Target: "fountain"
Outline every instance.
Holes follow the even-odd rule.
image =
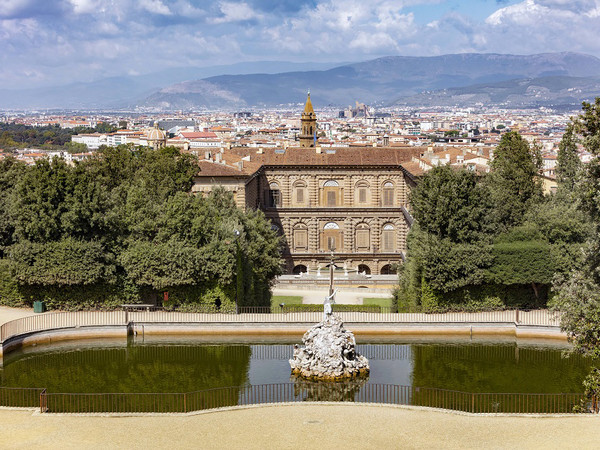
[[[353,333],[345,328],[341,319],[333,313],[333,307],[337,290],[333,290],[334,254],[332,249],[330,268],[330,278],[329,295],[325,298],[323,320],[309,329],[304,335],[302,340],[305,347],[294,346],[293,359],[289,360],[293,375],[299,378],[311,380],[324,380],[333,381],[350,379],[368,375],[370,369],[367,358],[357,353],[355,347],[356,343]]]

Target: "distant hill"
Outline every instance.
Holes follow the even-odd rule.
[[[316,106],[342,106],[350,104],[357,100],[370,104],[389,104],[396,99],[411,97],[424,91],[431,91],[494,83],[518,79],[533,79],[549,77],[589,77],[600,76],[600,59],[589,55],[567,52],[530,55],[487,54],[456,54],[431,57],[415,57],[393,56],[336,67],[328,70],[299,71],[270,74],[225,75],[210,77],[197,81],[187,81],[159,90],[138,103],[142,106],[165,109],[218,108],[233,108],[257,106],[271,106],[303,102],[308,88],[310,88]]]
[[[595,97],[600,96],[600,77],[584,77],[550,76],[545,77],[520,79],[455,88],[424,92],[416,95],[399,99],[395,104],[400,105],[429,107],[434,106],[450,106],[467,107],[493,104],[502,106],[519,108],[544,106],[559,107],[573,106],[578,108],[582,101],[592,101]]]
[[[90,82],[81,82],[58,86],[27,89],[0,89],[0,109],[43,109],[50,108],[67,109],[120,108],[134,105],[141,99],[145,98],[163,87],[187,80],[198,79],[225,74],[246,74],[259,72],[274,73],[295,70],[322,70],[340,65],[333,63],[317,63],[313,62],[299,63],[280,61],[258,61],[206,67],[182,67],[165,69],[147,74],[105,78]]]
[[[108,78],[86,83],[75,83],[57,87],[17,90],[0,89],[0,109],[44,109],[49,108],[96,109],[145,107],[165,110],[212,109],[231,109],[304,103],[307,89],[311,89],[315,106],[347,106],[356,100],[373,105],[389,105],[397,102],[409,104],[452,104],[460,96],[479,96],[487,102],[505,102],[501,94],[493,95],[494,84],[515,80],[553,79],[557,88],[545,86],[559,97],[558,89],[564,93],[566,99],[578,98],[575,92],[568,89],[581,89],[586,95],[596,93],[592,77],[600,77],[600,59],[586,54],[565,52],[531,55],[485,54],[457,54],[428,57],[391,56],[363,62],[339,65],[332,63],[300,63],[265,61],[199,68],[195,67],[169,68],[151,74]],[[497,88],[502,92],[518,90],[518,86]],[[556,101],[552,94],[549,98],[540,96],[540,102]],[[523,100],[532,96],[519,94]],[[467,89],[458,93],[457,88]]]

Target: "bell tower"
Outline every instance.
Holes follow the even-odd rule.
[[[301,117],[301,132],[299,136],[300,146],[303,147],[315,147],[317,142],[317,119],[312,105],[309,90],[307,97],[305,107]]]

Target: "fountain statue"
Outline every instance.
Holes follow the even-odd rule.
[[[355,339],[352,332],[345,329],[342,320],[332,312],[337,290],[333,290],[333,277],[334,263],[332,250],[332,258],[330,266],[330,282],[329,295],[325,297],[324,304],[323,320],[308,330],[302,338],[304,347],[294,346],[293,359],[289,360],[293,376],[306,379],[336,381],[368,375],[370,369],[368,359],[355,351]]]

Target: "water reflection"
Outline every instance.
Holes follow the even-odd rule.
[[[24,387],[45,387],[50,392],[188,392],[220,387],[238,387],[274,383],[289,383],[293,339],[257,343],[256,338],[243,341],[236,337],[236,341],[209,342],[205,339],[164,339],[124,343],[102,341],[98,344],[86,342],[71,343],[67,345],[30,348],[7,355],[0,373],[0,381],[3,386]],[[294,385],[298,395],[309,400],[330,400],[355,398],[364,385],[391,384],[455,390],[469,392],[524,392],[539,393],[582,392],[582,382],[590,368],[589,362],[581,357],[562,358],[563,347],[551,343],[518,345],[513,342],[401,341],[392,342],[363,341],[356,349],[370,360],[371,370],[369,380],[331,384],[325,389],[305,381]]]
[[[294,395],[301,398],[305,401],[347,402],[353,401],[361,390],[368,382],[368,376],[366,377],[343,381],[333,381],[321,382],[299,378],[292,376],[291,380],[294,384]]]

